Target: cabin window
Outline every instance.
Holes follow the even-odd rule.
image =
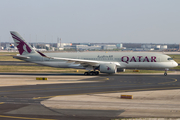
[[[168,60],[174,60],[172,58],[168,58]]]

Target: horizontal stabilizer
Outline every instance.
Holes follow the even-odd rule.
[[[14,56],[12,57],[18,59],[22,60],[29,59],[31,57],[21,56],[23,55],[19,56]]]

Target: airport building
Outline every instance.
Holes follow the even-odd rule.
[[[167,45],[161,45],[160,48],[160,50],[164,50],[167,49]]]
[[[103,47],[102,45],[102,50],[110,50],[117,49],[117,46],[115,45],[104,45]]]
[[[96,45],[98,46],[95,45],[93,46],[83,45],[76,45],[76,50],[101,50],[101,46]]]
[[[118,44],[115,46],[119,49],[123,48],[123,44],[121,43],[122,44]]]
[[[143,50],[146,50],[144,51],[149,50],[166,50],[168,48],[167,45],[159,45],[147,44],[143,44],[142,46],[141,44],[141,48],[143,48]]]
[[[81,45],[86,45],[90,46],[92,44],[88,43],[78,43]]]
[[[63,50],[69,48],[69,46],[72,46],[72,43],[61,43],[61,37],[60,40],[58,37],[57,39],[57,50]],[[66,46],[67,46],[67,47],[66,48]]]
[[[73,44],[71,43],[57,43],[57,48],[67,46],[71,46]]]

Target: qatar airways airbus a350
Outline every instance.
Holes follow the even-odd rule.
[[[89,71],[84,73],[86,75],[97,75],[100,73],[98,72],[105,73],[115,73],[120,69],[132,68],[137,69],[143,68],[148,69],[162,68],[166,70],[164,74],[166,77],[167,73],[167,69],[175,67],[179,65],[172,59],[172,58],[167,55],[159,53],[148,53],[128,52],[107,52],[109,53],[103,52],[90,52],[64,53],[48,53],[44,54],[38,51],[35,51],[17,32],[13,31],[10,32],[15,43],[16,48],[17,47],[19,51],[19,55],[13,56],[15,58],[29,62],[36,63],[42,65],[54,67],[65,68],[70,68],[85,69]]]

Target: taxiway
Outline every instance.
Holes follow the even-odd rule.
[[[19,117],[18,119],[28,119],[35,118],[44,120],[49,119],[55,120],[56,119],[109,119],[123,117],[163,117],[161,116],[170,117],[180,117],[180,105],[179,101],[180,95],[180,79],[180,74],[169,74],[168,76],[164,76],[161,74],[126,74],[122,75],[120,74],[109,76],[103,74],[99,76],[85,76],[81,74],[31,74],[23,73],[25,74],[17,73],[1,73],[0,76],[1,85],[0,90],[0,118],[6,119],[10,119],[14,118]],[[134,99],[129,100],[125,99],[120,99],[120,94],[130,94],[134,96]],[[34,79],[38,76],[44,76],[50,78],[46,81],[38,81]]]

